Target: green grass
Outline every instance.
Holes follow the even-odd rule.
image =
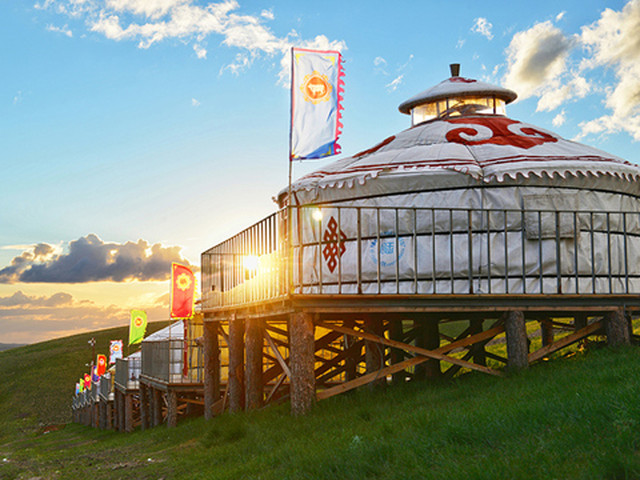
[[[64,384],[62,399],[45,398],[26,379],[38,378],[37,369],[67,355],[86,353],[86,338],[79,336],[18,349],[21,368],[11,377],[11,392],[5,388],[8,365],[19,361],[9,354],[0,354],[2,428],[5,433],[0,439],[0,479],[20,479],[39,478],[70,479],[89,476],[93,480],[121,478],[150,479],[424,479],[640,479],[640,350],[636,346],[615,350],[600,348],[542,364],[505,379],[468,373],[447,384],[414,383],[378,391],[362,390],[323,401],[306,417],[292,418],[286,404],[244,414],[226,414],[206,423],[201,417],[181,422],[175,430],[164,427],[124,434],[69,424],[62,430],[40,435],[39,422],[54,423],[63,417],[55,408],[68,412],[70,385]],[[59,383],[73,382],[77,374],[52,367],[49,382],[58,377]],[[56,419],[48,422],[44,412]]]

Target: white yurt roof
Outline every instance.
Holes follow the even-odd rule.
[[[139,350],[131,354],[124,358],[128,360],[129,359],[141,358],[141,350]]]
[[[417,191],[471,187],[475,185],[527,183],[531,185],[561,185],[579,188],[604,188],[640,195],[640,167],[601,150],[563,138],[545,129],[511,119],[503,115],[477,113],[472,115],[440,117],[421,123],[388,138],[371,148],[350,157],[340,159],[299,179],[292,186],[294,204],[318,203]],[[399,109],[408,112],[411,107],[443,95],[457,95],[461,92],[470,92],[474,95],[503,95],[504,99],[515,98],[515,92],[481,82],[459,82],[449,79],[404,102]],[[281,204],[286,197],[287,189],[283,189],[279,195]]]
[[[183,320],[180,320],[168,326],[153,333],[143,340],[143,342],[152,341],[160,341],[172,339],[179,340],[184,340],[184,327]]]

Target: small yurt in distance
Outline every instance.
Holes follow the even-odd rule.
[[[545,129],[506,117],[506,105],[517,97],[514,91],[460,76],[453,68],[451,77],[400,104],[399,111],[411,116],[411,127],[356,155],[339,159],[296,181],[291,188],[292,221],[289,226],[293,253],[293,286],[296,293],[353,294],[585,294],[640,293],[640,167],[613,155],[561,137]],[[281,208],[289,204],[287,188],[277,196]]]

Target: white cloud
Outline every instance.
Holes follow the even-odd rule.
[[[195,107],[199,107],[201,104],[197,99],[193,98],[192,97],[191,102],[192,106]]]
[[[583,69],[610,68],[615,72],[617,82],[614,87],[605,91],[606,96],[605,104],[611,113],[589,121],[581,123],[581,135],[626,131],[636,140],[640,140],[640,0],[630,0],[620,12],[608,8],[603,11],[599,20],[590,25],[583,27],[580,39],[591,55],[580,64]]]
[[[66,24],[62,27],[58,27],[50,24],[46,27],[47,31],[48,31],[60,33],[70,38],[74,35],[73,34]]]
[[[556,15],[555,20],[557,22],[561,21],[564,17],[566,13],[566,11],[563,11]]]
[[[206,59],[207,55],[207,50],[199,44],[195,43],[197,44],[194,44],[193,48],[196,54],[199,59]]]
[[[474,23],[471,29],[472,32],[478,33],[484,36],[490,40],[493,38],[492,30],[493,26],[487,19],[482,17],[477,17],[479,18],[474,19]]]
[[[13,104],[16,105],[22,102],[23,97],[22,92],[23,91],[18,91],[14,97],[13,100]]]
[[[552,122],[553,126],[558,127],[564,124],[566,120],[565,113],[564,109],[562,111],[553,118]]]
[[[540,93],[544,89],[549,87],[550,82],[557,82],[567,69],[566,62],[568,54],[574,43],[572,39],[568,38],[557,28],[548,22],[538,23],[529,29],[515,34],[506,50],[507,58],[507,72],[504,78],[505,87],[516,90],[521,100]]]
[[[374,59],[374,66],[378,67],[383,66],[383,68],[387,64],[386,60],[382,57],[379,56]]]
[[[384,86],[387,88],[391,91],[395,91],[402,82],[404,76],[405,75],[401,74],[388,84]]]
[[[42,0],[35,8],[84,19],[89,31],[100,34],[114,41],[136,41],[139,48],[147,49],[156,43],[169,39],[178,39],[184,43],[192,45],[198,58],[206,58],[207,52],[201,43],[210,35],[222,36],[222,45],[243,50],[232,64],[222,67],[221,72],[228,71],[235,74],[248,67],[254,59],[262,54],[271,55],[281,54],[283,71],[279,73],[280,82],[285,83],[289,75],[288,69],[290,62],[288,53],[292,45],[311,48],[345,50],[347,46],[341,41],[331,41],[321,34],[311,40],[301,40],[294,30],[284,37],[276,36],[265,23],[276,18],[271,10],[264,10],[257,16],[238,14],[240,6],[236,0],[223,0],[219,2],[202,3],[195,0]]]
[[[459,49],[463,47],[465,43],[465,39],[459,39],[456,45],[456,48]]]

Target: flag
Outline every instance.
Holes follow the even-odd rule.
[[[171,280],[171,301],[170,318],[192,318],[193,312],[195,289],[195,274],[187,267],[176,263],[172,263]]]
[[[76,382],[75,391],[75,395],[78,395],[81,391],[80,387],[80,383],[78,382]]]
[[[341,53],[337,51],[323,51],[292,48],[292,55],[290,156],[290,160],[315,159],[340,153],[340,147],[337,142],[342,130],[341,118],[343,86],[343,74]]]
[[[131,310],[131,315],[129,335],[129,345],[140,343],[143,339],[146,332],[147,321],[147,317],[146,312],[139,310]]]
[[[99,379],[99,377],[97,371],[97,366],[93,366],[92,368],[92,372],[91,377],[92,382],[97,383]]]
[[[97,372],[98,376],[102,376],[105,373],[106,369],[106,356],[101,354],[100,353],[97,357],[96,366],[97,364]]]
[[[85,373],[84,376],[84,380],[85,388],[89,390],[91,390],[91,375],[87,373]]]
[[[116,340],[114,341],[110,341],[110,349],[109,364],[115,364],[117,358],[122,359],[123,357],[122,349],[123,349],[123,340]]]
[[[83,392],[84,390],[84,377],[81,377],[79,380],[79,384],[80,390],[78,391]]]

